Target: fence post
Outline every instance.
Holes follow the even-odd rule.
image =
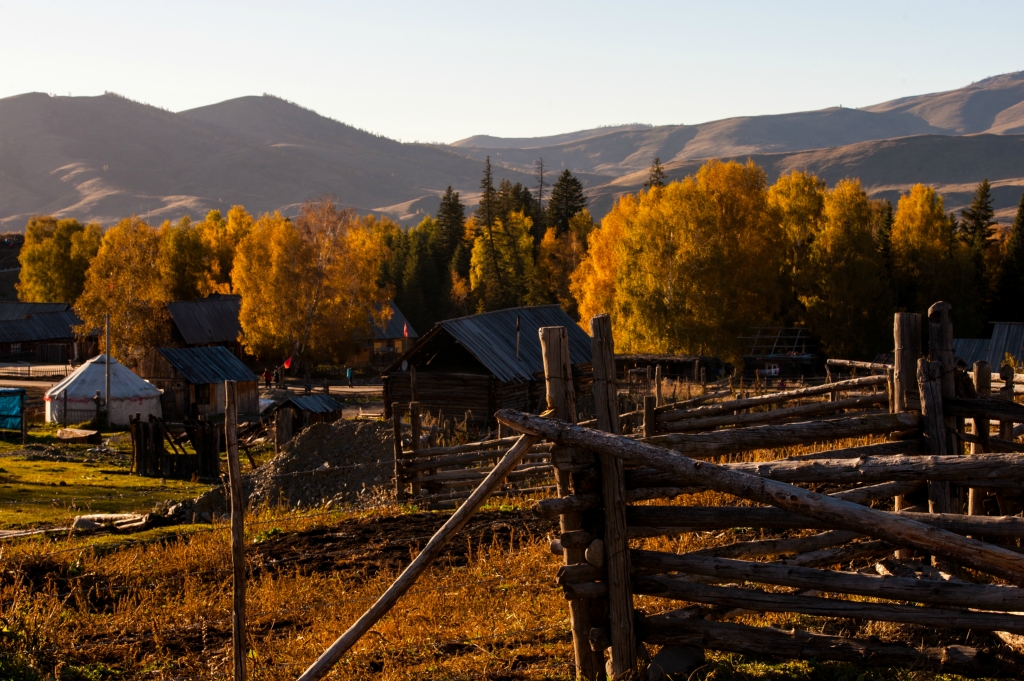
[[[401,501],[405,499],[405,489],[402,466],[402,434],[400,404],[399,402],[393,402],[391,406],[394,441],[394,471],[396,500]]]
[[[659,363],[655,368],[655,388],[656,406],[661,407],[664,403],[663,399],[662,378],[662,368]]]
[[[616,677],[635,670],[637,653],[634,631],[634,615],[630,574],[630,561],[625,514],[624,469],[622,460],[603,453],[599,457],[602,476],[602,489],[605,512],[604,562],[607,571],[609,615],[612,647],[612,676]],[[617,384],[615,378],[615,359],[610,316],[603,314],[591,318],[592,354],[594,377],[593,388],[598,430],[619,434],[619,418],[617,410]]]
[[[567,330],[563,327],[543,327],[538,330],[540,340],[545,378],[547,408],[555,411],[554,417],[570,422],[576,423],[576,411]],[[594,623],[588,601],[576,599],[569,602],[574,655],[578,678],[593,681],[599,677],[603,660],[603,652],[593,652],[590,643],[590,631]],[[571,462],[574,458],[574,451],[560,448],[552,452],[558,496],[563,497],[572,494],[570,466],[560,465],[560,461],[563,457]],[[560,533],[582,530],[582,512],[572,512],[560,515]],[[563,560],[565,565],[585,563],[585,548],[563,548]]]
[[[951,307],[949,303],[940,301],[933,304],[928,310],[929,326],[929,356],[932,361],[938,361],[941,369],[941,381],[942,397],[947,398],[956,397],[956,371],[953,347],[953,327],[951,317]],[[945,423],[949,454],[962,453],[959,443],[955,439],[956,417],[945,417]]]
[[[411,442],[410,449],[414,452],[420,449],[421,426],[420,419],[420,403],[412,400],[409,404],[409,411],[411,426]],[[413,497],[418,495],[420,491],[420,483],[412,482],[412,493]],[[413,472],[413,479],[419,475]]]
[[[895,313],[894,318],[894,356],[893,379],[893,412],[898,413],[909,411],[907,398],[908,392],[917,387],[917,365],[921,352],[921,315],[916,313]],[[894,510],[899,511],[906,507],[903,495],[897,495],[894,500]],[[904,551],[896,550],[896,559],[906,558]]]
[[[974,363],[974,387],[979,397],[984,398],[991,395],[991,368],[987,361],[982,360]],[[989,419],[975,417],[973,421],[973,427],[974,435],[979,438],[980,442],[971,444],[971,455],[978,454],[988,451],[988,443],[990,435],[990,424]],[[968,493],[968,515],[984,515],[981,498],[983,490],[971,486]]]
[[[645,396],[643,407],[643,437],[648,438],[653,436],[656,432],[656,413],[655,409],[658,401],[655,396]]]
[[[942,404],[942,368],[940,363],[921,358],[918,363],[918,377],[921,400],[922,427],[926,440],[926,445],[931,455],[950,455]],[[927,481],[930,513],[949,513],[948,482]]]
[[[1015,374],[1013,366],[1008,365],[1002,365],[999,372],[1000,378],[1004,381],[1004,385],[998,393],[999,399],[1013,402],[1014,398],[1014,378]],[[1013,421],[1000,420],[999,425],[999,438],[1007,440],[1014,441],[1013,431],[1014,425]],[[1010,504],[1001,492],[997,488],[996,496],[1000,509],[1001,515],[1015,515],[1016,508],[1010,508]]]
[[[244,505],[238,449],[236,381],[225,381],[225,430],[231,504],[231,539],[233,578],[233,623],[232,632],[234,677],[234,681],[245,681],[246,676],[245,657],[246,622],[245,611],[245,595],[246,591],[244,541]]]

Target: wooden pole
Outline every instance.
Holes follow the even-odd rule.
[[[612,651],[612,678],[634,671],[637,657],[635,636],[633,629],[634,614],[630,578],[630,562],[625,513],[624,466],[621,459],[608,452],[600,453],[603,499],[605,510],[604,560],[610,586],[608,596]],[[610,316],[603,314],[591,318],[592,358],[594,375],[593,390],[598,429],[607,433],[619,434],[619,417],[617,407],[614,349]]]
[[[655,409],[657,405],[657,397],[653,396],[645,396],[644,401],[643,424],[643,437],[647,438],[653,436],[656,432],[656,416]],[[700,421],[686,422],[689,423],[700,423]]]
[[[1004,384],[999,393],[999,399],[1004,400],[1012,404],[1014,400],[1014,368],[1009,365],[1001,365],[999,375],[1003,380]],[[1013,431],[1014,421],[1002,418],[999,422],[999,434],[1001,440],[1014,441]],[[1002,514],[1008,515],[1016,512],[1016,508],[1010,508],[1011,504],[1007,501],[1006,497],[997,491],[996,498]]]
[[[420,437],[421,439],[420,404],[416,401],[409,402],[409,410],[411,429],[411,437],[410,450],[414,452],[418,451],[421,447]],[[412,481],[412,496],[415,497],[419,495],[420,491],[420,483]],[[415,374],[413,373],[413,377],[415,380]],[[412,367],[409,368],[412,372]]]
[[[245,659],[246,631],[245,601],[246,587],[244,541],[244,503],[239,459],[238,455],[237,406],[236,381],[225,381],[226,404],[225,409],[225,433],[226,437],[231,507],[231,538],[233,581],[233,601],[232,644],[235,681],[245,681],[246,677]]]
[[[656,406],[659,407],[664,406],[662,380],[663,382],[662,373],[662,368],[659,363],[655,368],[655,388]]]
[[[508,409],[498,411],[497,417],[520,431],[539,436],[559,444],[578,447],[669,472],[690,483],[704,485],[711,489],[767,504],[828,523],[830,527],[860,532],[896,545],[919,549],[1003,578],[1015,583],[1024,582],[1024,557],[1012,551],[927,526],[914,520],[827,496],[799,487],[732,470],[709,462],[697,461],[674,451],[638,441]]]
[[[110,313],[105,314],[105,382],[104,403],[107,417],[106,424],[108,428],[111,426],[110,372],[111,353],[110,346]]]
[[[440,554],[451,538],[459,532],[493,492],[502,484],[507,473],[514,468],[538,438],[533,436],[524,435],[516,442],[471,495],[432,537],[422,551],[407,567],[381,597],[300,676],[298,681],[313,681],[323,678],[350,648],[381,619],[414,584],[422,573]]]
[[[567,331],[564,327],[543,327],[538,330],[540,340],[545,378],[547,408],[554,411],[555,417],[574,423],[576,419],[576,409]],[[589,638],[593,622],[587,601],[570,601],[570,620],[577,677],[591,681],[602,675],[603,651],[596,653],[591,648]],[[579,511],[560,514],[560,533],[582,531],[582,515]],[[555,473],[558,496],[564,497],[572,494],[570,471],[555,467]],[[563,561],[566,566],[586,563],[585,547],[563,548]]]
[[[925,443],[930,454],[940,456],[950,455],[945,421],[942,409],[942,387],[941,383],[942,371],[940,363],[921,358],[918,364],[918,378],[921,401],[922,427],[925,437]],[[929,511],[935,513],[952,513],[950,501],[949,483],[941,481],[928,481]]]
[[[916,313],[895,313],[894,318],[894,364],[892,376],[893,396],[891,411],[898,414],[909,411],[907,398],[909,392],[917,388],[917,363],[921,353],[921,315]],[[894,498],[894,508],[897,512],[906,506],[904,495],[899,495]],[[894,554],[898,560],[906,557],[901,549]]]
[[[988,397],[991,392],[991,371],[989,362],[982,360],[974,363],[974,386],[977,393],[980,398]],[[979,442],[970,444],[970,454],[975,455],[989,451],[990,423],[987,418],[974,418],[973,423],[974,435],[979,438]],[[981,515],[985,513],[982,505],[982,499],[983,489],[971,487],[968,494],[968,515]]]
[[[396,500],[401,501],[405,499],[405,490],[404,473],[402,465],[402,430],[400,406],[400,402],[392,402],[392,420],[394,443],[393,449],[395,458],[394,463],[394,473]]]

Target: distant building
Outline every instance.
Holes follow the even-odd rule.
[[[416,331],[393,301],[389,301],[385,304],[391,309],[391,316],[386,325],[382,327],[374,323],[371,330],[373,338],[361,343],[352,363],[358,365],[367,365],[379,369],[386,367],[390,364],[400,355],[413,346],[419,336]]]
[[[0,302],[0,362],[33,362],[57,364],[78,363],[94,356],[99,351],[95,333],[84,339],[77,338],[73,327],[83,324],[67,303],[42,303]]]
[[[1024,360],[1024,323],[994,322],[992,337],[988,339],[953,339],[954,355],[965,362],[969,367],[978,361],[987,361],[994,372],[998,372],[1007,354],[1011,355],[1017,363]]]
[[[383,388],[386,414],[390,416],[392,402],[406,403],[416,399],[423,410],[462,418],[470,411],[475,422],[491,423],[495,411],[504,407],[536,412],[544,393],[543,365],[538,328],[563,325],[567,330],[578,395],[589,392],[592,371],[590,338],[557,304],[507,309],[439,322],[383,372]]]
[[[243,355],[240,344],[241,329],[239,320],[241,296],[214,294],[205,298],[189,301],[176,301],[168,303],[167,309],[171,318],[173,344],[188,347],[223,346],[237,356]]]
[[[817,351],[817,342],[805,328],[760,327],[751,329],[750,335],[741,337],[748,344],[743,358],[743,377],[748,380],[754,380],[758,375],[772,379],[782,379],[789,380],[819,376],[824,374],[824,365]]]
[[[165,418],[191,419],[225,413],[224,381],[230,380],[237,381],[238,410],[240,414],[254,415],[259,413],[258,377],[225,347],[210,346],[190,348],[154,348],[140,362],[136,373],[163,391],[162,405]]]

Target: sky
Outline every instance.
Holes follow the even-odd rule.
[[[623,123],[691,124],[735,116],[792,112],[833,106],[860,107],[903,96],[958,88],[986,77],[1024,69],[1020,32],[1024,22],[1024,2],[946,1],[921,2],[642,2],[433,2],[375,1],[203,2],[0,0],[0,98],[32,92],[91,97],[109,91],[176,112],[246,95],[274,94],[348,124],[403,141],[451,142],[476,134],[528,138]]]

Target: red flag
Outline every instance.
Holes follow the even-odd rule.
[[[409,335],[408,330],[408,326],[407,321],[404,325],[403,330],[403,336],[408,339]]]
[[[284,368],[289,370],[292,363],[292,358],[291,356],[285,360],[283,364]]]

